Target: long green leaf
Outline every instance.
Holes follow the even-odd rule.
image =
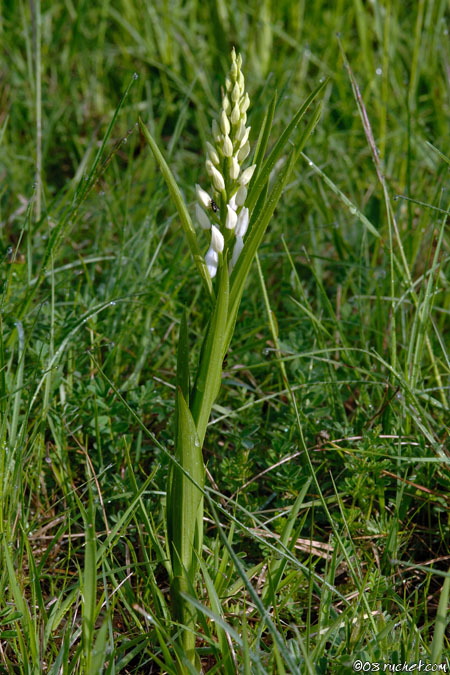
[[[190,593],[194,582],[202,547],[203,533],[203,493],[181,470],[178,465],[172,465],[167,492],[167,529],[168,543],[172,566],[171,593],[172,605],[175,618],[183,627],[182,640],[187,657],[191,662],[195,662],[195,636],[193,631],[195,626],[195,611],[181,593]],[[177,389],[177,412],[176,459],[202,489],[204,484],[204,468],[202,452],[194,421],[182,393],[181,388]]]
[[[229,282],[227,261],[225,259],[221,265],[218,291],[214,311],[208,329],[205,341],[202,347],[198,372],[193,394],[192,411],[193,418],[196,425],[199,440],[202,446],[212,407],[219,391],[221,380],[223,359],[225,346],[224,342],[226,332],[229,298]]]
[[[196,234],[190,215],[175,179],[167,163],[156,142],[143,122],[139,117],[139,124],[145,139],[150,147],[157,162],[168,187],[172,198],[177,209],[186,238],[203,284],[209,298],[213,300],[214,294],[211,279],[208,272],[204,257],[201,253]]]

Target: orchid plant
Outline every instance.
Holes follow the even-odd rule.
[[[222,364],[233,334],[240,302],[251,266],[284,187],[305,144],[319,120],[321,104],[317,104],[302,132],[295,134],[297,126],[327,84],[323,81],[310,95],[268,153],[269,139],[277,98],[274,94],[260,128],[251,165],[244,167],[251,153],[250,128],[247,124],[247,113],[250,103],[242,70],[242,57],[232,49],[231,66],[222,91],[222,106],[218,118],[212,122],[212,142],[207,143],[206,171],[210,179],[210,192],[196,184],[195,220],[199,229],[194,227],[189,211],[172,173],[152,135],[140,119],[140,126],[165,179],[175,205],[209,303],[203,343],[195,376],[191,385],[187,321],[186,313],[181,319],[177,362],[177,382],[175,428],[175,450],[168,476],[166,512],[168,556],[170,560],[171,596],[174,619],[180,626],[180,672],[185,672],[183,662],[198,669],[199,664],[195,649],[196,612],[189,600],[195,593],[196,578],[202,554],[205,469],[202,452],[208,421],[221,384]],[[208,232],[209,248],[202,252],[201,231]],[[269,179],[278,161],[283,158],[282,166],[273,181]]]

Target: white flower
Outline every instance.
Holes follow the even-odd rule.
[[[245,123],[244,126],[244,133],[241,139],[240,140],[240,147],[242,148],[246,143],[248,141],[249,133],[251,129],[251,127],[245,127]]]
[[[231,161],[229,169],[229,174],[231,179],[233,180],[237,180],[238,176],[239,176],[240,166],[236,156],[231,157]]]
[[[222,234],[218,228],[214,225],[212,225],[211,232],[211,248],[217,253],[222,252],[224,247],[224,238]]]
[[[223,140],[222,151],[224,156],[227,157],[231,157],[233,153],[233,145],[229,136],[225,135]]]
[[[230,262],[230,271],[233,269],[244,246],[243,238],[239,236],[237,236],[233,251],[232,258]]]
[[[225,95],[222,99],[222,107],[226,114],[229,115],[231,111],[231,105],[228,97],[225,93]]]
[[[197,197],[200,203],[205,209],[209,209],[211,205],[211,199],[207,192],[201,188],[199,184],[196,184],[195,186]]]
[[[243,206],[247,197],[247,189],[246,187],[241,185],[238,190],[236,194],[235,199],[237,206]]]
[[[235,211],[237,210],[238,206],[236,203],[236,195],[233,195],[229,201],[229,206]]]
[[[234,229],[238,220],[238,217],[235,211],[230,204],[227,204],[227,216],[225,225],[227,229]]]
[[[236,237],[244,237],[247,231],[249,222],[249,210],[247,207],[243,207],[238,215],[236,227],[235,231]]]
[[[207,172],[211,175],[212,181],[215,188],[219,193],[225,190],[225,184],[224,179],[221,173],[211,164],[209,172],[207,167]]]
[[[226,113],[223,109],[220,118],[220,127],[222,131],[223,134],[226,135],[230,133],[230,123]]]
[[[218,253],[214,251],[214,250],[211,246],[207,252],[205,256],[205,260],[210,277],[214,278],[217,272],[219,260]]]
[[[196,217],[197,221],[201,228],[205,230],[209,230],[211,227],[211,225],[208,217],[203,210],[199,205],[200,204],[196,204],[195,207]]]
[[[239,183],[243,186],[247,185],[250,181],[252,177],[256,167],[256,164],[254,164],[243,171],[243,172],[239,179]]]
[[[240,88],[238,82],[236,82],[234,86],[231,95],[232,102],[235,103],[239,100],[240,96]]]
[[[219,157],[216,150],[212,144],[208,142],[206,144],[207,148],[208,156],[211,162],[215,165],[219,165],[220,161]]]
[[[231,122],[234,126],[235,125],[239,122],[241,113],[238,102],[236,103],[233,108],[231,115]]]
[[[241,163],[242,162],[246,159],[250,151],[250,145],[248,141],[240,148],[240,149],[238,153],[238,159]]]

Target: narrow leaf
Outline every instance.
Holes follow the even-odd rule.
[[[225,345],[225,339],[229,299],[229,288],[228,265],[225,259],[221,265],[218,292],[215,306],[201,354],[199,368],[193,395],[192,412],[201,446],[203,442],[207,424],[210,416],[211,410],[220,388]]]

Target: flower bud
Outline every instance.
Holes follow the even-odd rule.
[[[232,102],[235,103],[239,100],[240,96],[240,88],[238,83],[236,82],[234,86],[231,95]]]
[[[246,92],[243,100],[240,105],[240,107],[241,113],[245,113],[249,107],[250,103],[250,100],[247,92]]]
[[[236,227],[235,231],[236,237],[244,237],[247,231],[249,222],[249,208],[243,207],[238,215]]]
[[[235,197],[237,206],[243,206],[245,202],[247,195],[247,189],[246,187],[241,185],[238,190]]]
[[[214,278],[217,272],[219,260],[218,254],[211,246],[207,252],[205,256],[205,260],[210,277]]]
[[[200,203],[205,209],[209,209],[211,204],[211,199],[207,192],[201,188],[199,184],[196,184],[195,186],[197,197],[197,198]]]
[[[230,133],[230,123],[228,119],[227,115],[225,111],[222,111],[220,118],[220,127],[222,131],[223,134],[226,135]]]
[[[214,166],[211,160],[209,159],[208,158],[205,162],[206,171],[210,177],[212,175],[212,171],[214,167]]]
[[[212,144],[208,142],[206,144],[207,147],[208,157],[212,163],[216,165],[216,166],[219,165],[220,161],[219,157],[216,150]]]
[[[238,217],[235,211],[228,203],[227,208],[227,212],[226,225],[225,223],[226,228],[231,230],[234,229],[238,220]]]
[[[231,180],[237,180],[238,176],[239,176],[240,166],[236,156],[231,157],[231,163],[229,169],[229,173]]]
[[[245,88],[245,84],[244,77],[241,71],[240,71],[238,75],[238,82],[240,90],[240,94],[241,96],[244,95]]]
[[[233,61],[231,65],[230,70],[229,72],[232,79],[235,80],[237,76],[238,70],[237,66],[236,61]]]
[[[240,142],[243,139],[246,132],[246,128],[245,123],[241,120],[237,129],[235,133],[235,137],[236,141]]]
[[[250,151],[250,145],[248,141],[247,141],[242,148],[241,147],[238,153],[238,158],[239,162],[243,162],[247,157]]]
[[[209,230],[211,227],[211,225],[208,217],[203,210],[199,205],[200,204],[196,204],[195,207],[196,217],[197,221],[201,228],[205,230]]]
[[[226,91],[229,92],[231,91],[233,86],[231,81],[227,76],[225,80]]]
[[[239,183],[244,186],[248,184],[250,181],[256,168],[256,164],[253,165],[244,170],[239,179]]]
[[[236,58],[236,61],[238,69],[240,69],[242,66],[242,57],[240,53],[239,53]]]
[[[231,105],[229,99],[227,95],[225,95],[222,100],[222,107],[226,114],[229,115],[231,111]]]
[[[231,157],[233,153],[233,145],[229,136],[225,135],[223,140],[222,151],[224,156],[227,157]]]
[[[210,173],[214,187],[219,193],[225,190],[225,184],[224,179],[221,173],[210,163],[211,167],[210,168]],[[208,171],[208,166],[207,169]]]
[[[217,253],[222,252],[224,247],[224,238],[222,234],[218,228],[214,225],[212,225],[211,232],[211,248]]]
[[[244,133],[241,139],[240,140],[240,147],[243,147],[248,140],[251,127],[245,127],[245,123],[244,125]]]
[[[232,62],[235,62],[236,60],[236,53],[235,48],[233,45],[231,52],[231,58]]]
[[[239,122],[240,118],[240,109],[238,104],[237,102],[233,108],[231,115],[231,121],[233,125],[235,125]]]

